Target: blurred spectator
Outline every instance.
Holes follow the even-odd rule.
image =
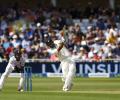
[[[70,51],[75,56],[79,55],[78,59],[83,60],[89,60],[94,59],[94,61],[97,61],[106,59],[110,58],[115,59],[115,58],[119,59],[120,57],[120,53],[119,55],[120,49],[120,23],[119,19],[120,19],[119,11],[113,10],[107,8],[97,7],[93,8],[93,6],[92,2],[89,2],[88,5],[85,10],[78,9],[74,8],[68,9],[70,8],[63,8],[57,9],[59,8],[43,7],[36,7],[36,9],[23,8],[15,7],[8,7],[10,8],[3,11],[0,9],[1,12],[0,17],[0,57],[3,59],[8,59],[8,57],[12,55],[13,50],[17,48],[22,49],[27,57],[31,59],[49,59],[51,56],[51,59],[57,59],[54,55],[50,55],[47,53],[42,52],[46,49],[45,41],[50,38],[53,40],[57,39],[61,39],[61,31],[65,33],[64,35],[65,39],[65,45]],[[1,13],[5,11],[7,13]]]
[[[98,51],[96,50],[94,50],[93,53],[92,61],[96,61],[97,62],[101,60],[100,56],[98,55]]]

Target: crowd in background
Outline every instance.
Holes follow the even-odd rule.
[[[50,59],[55,60],[58,58],[53,55],[51,55],[45,52],[46,48],[45,40],[49,38],[56,39],[60,39],[61,37],[60,32],[64,32],[65,34],[64,39],[65,37],[65,45],[71,53],[73,58],[76,58],[81,60],[98,61],[108,59],[119,59],[120,57],[120,14],[119,10],[114,10],[106,8],[98,7],[94,8],[86,7],[86,9],[82,11],[78,9],[72,8],[67,9],[48,7],[39,7],[35,10],[23,8],[15,7],[9,7],[11,8],[4,9],[0,9],[0,58],[3,59],[8,59],[13,53],[14,49],[18,49],[18,48],[30,59]],[[78,54],[80,56],[77,58]]]

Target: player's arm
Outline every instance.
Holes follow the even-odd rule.
[[[47,51],[48,53],[53,54],[58,54],[56,53],[61,52],[59,51],[63,48],[64,44],[65,43],[60,43],[59,47],[57,48],[51,49],[47,49],[45,52]]]
[[[44,52],[47,52],[51,54],[55,54],[58,53],[57,49],[48,49]]]
[[[47,52],[51,54],[57,54],[59,52],[61,52],[59,51],[63,48],[64,44],[65,43],[60,43],[60,46],[57,48],[51,49],[47,49]]]
[[[15,59],[13,55],[9,60],[9,63],[7,63],[14,67],[16,66],[15,61]]]
[[[62,49],[64,45],[65,39],[64,40],[66,26],[64,26],[62,31],[60,32],[61,36],[62,36],[60,42],[62,43],[59,43],[60,45],[57,50],[58,50],[58,52]]]
[[[12,56],[9,60],[9,64],[8,62],[9,66],[10,66],[14,68],[14,72],[20,72],[19,68],[17,67],[16,60],[14,56]]]
[[[60,45],[57,49],[58,53],[63,47],[64,45],[63,41],[61,44],[60,42]]]
[[[66,25],[65,24],[63,28],[60,32],[61,36],[64,37],[66,32],[65,33],[66,29]]]

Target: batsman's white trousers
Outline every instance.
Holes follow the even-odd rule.
[[[14,69],[14,67],[10,64],[8,64],[6,68],[4,73],[2,75],[0,81],[0,89],[2,89],[4,85],[5,81],[5,80],[8,76]],[[23,73],[21,73],[19,82],[18,89],[21,89],[23,87],[24,77]]]
[[[65,61],[61,61],[60,67],[62,68],[63,78],[62,79],[64,82],[63,88],[66,89],[64,88],[68,89],[71,88],[72,80],[75,75],[76,71],[76,67],[74,62],[70,60],[63,60]]]

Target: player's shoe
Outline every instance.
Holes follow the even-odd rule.
[[[20,92],[22,92],[25,91],[21,88],[17,90]]]
[[[70,90],[67,88],[63,88],[63,92],[64,91],[66,92]]]
[[[67,85],[67,87],[63,87],[63,91],[65,91],[66,92],[71,90],[73,86],[73,83],[70,83],[72,84],[68,87]]]

